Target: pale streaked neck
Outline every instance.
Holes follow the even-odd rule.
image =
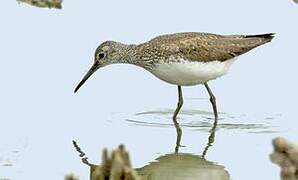
[[[126,44],[119,43],[117,49],[118,49],[119,57],[119,61],[115,63],[128,64],[130,64],[138,66],[150,71],[151,71],[154,66],[151,62],[153,61],[146,61],[146,60],[141,58],[138,54],[138,46],[133,44],[128,45]]]
[[[136,60],[135,55],[135,47],[137,46],[132,44],[130,45],[119,43],[117,49],[119,56],[119,62],[117,63],[126,64],[134,64]]]

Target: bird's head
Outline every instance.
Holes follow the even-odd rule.
[[[127,45],[112,41],[106,41],[99,45],[95,52],[94,61],[94,63],[78,85],[77,86],[74,91],[75,92],[77,92],[80,87],[85,83],[90,76],[100,68],[106,66],[110,64],[121,63],[122,60],[124,55],[125,55],[125,48]]]

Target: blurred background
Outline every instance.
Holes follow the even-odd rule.
[[[81,163],[71,143],[73,139],[77,140],[85,150],[92,162],[99,164],[101,149],[105,147],[112,148],[123,142],[131,154],[132,163],[136,167],[142,167],[160,156],[175,151],[176,131],[172,125],[171,114],[177,103],[177,88],[159,80],[143,69],[129,65],[112,65],[98,71],[80,90],[77,94],[73,93],[74,88],[91,65],[96,47],[105,40],[113,40],[131,44],[141,43],[158,35],[179,32],[208,32],[222,34],[240,34],[277,33],[272,42],[241,56],[231,68],[227,75],[209,83],[216,96],[221,117],[216,134],[216,138],[206,157],[210,161],[223,165],[233,179],[279,179],[279,169],[269,161],[269,154],[272,150],[271,139],[280,135],[298,142],[297,131],[297,72],[298,63],[297,58],[298,6],[292,1],[273,1],[265,0],[239,1],[235,0],[225,1],[204,1],[152,0],[147,2],[134,0],[120,1],[113,0],[105,1],[64,1],[62,10],[36,8],[32,6],[14,1],[4,1],[0,3],[0,83],[0,179],[38,179],[46,174],[47,179],[62,179],[67,172],[74,172],[82,179],[89,179],[88,167]],[[203,86],[183,87],[185,100],[180,119],[183,131],[181,152],[200,154],[206,145],[212,123],[212,112],[207,93]]]

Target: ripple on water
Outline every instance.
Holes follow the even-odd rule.
[[[276,119],[281,117],[277,114],[273,114],[269,116],[259,117],[251,117],[248,115],[236,115],[225,113],[219,113],[220,117],[218,123],[217,130],[221,129],[226,130],[244,130],[249,133],[279,133],[278,125],[276,125]],[[172,117],[174,110],[170,109],[163,109],[159,110],[154,110],[137,113],[131,118],[125,120],[134,125],[141,126],[160,127],[167,128],[171,128],[174,126],[172,122]],[[179,113],[179,117],[177,119],[179,122],[180,126],[188,128],[194,130],[208,132],[212,126],[214,118],[212,112],[199,110],[195,110],[187,109],[189,110],[184,110]]]

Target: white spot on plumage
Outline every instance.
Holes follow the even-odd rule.
[[[157,77],[162,80],[172,84],[184,86],[190,86],[204,83],[210,80],[215,79],[227,73],[231,65],[235,60],[235,58],[233,59],[221,62],[219,61],[203,62],[199,62],[183,60],[172,62],[164,62],[157,65],[151,73],[152,73]]]

